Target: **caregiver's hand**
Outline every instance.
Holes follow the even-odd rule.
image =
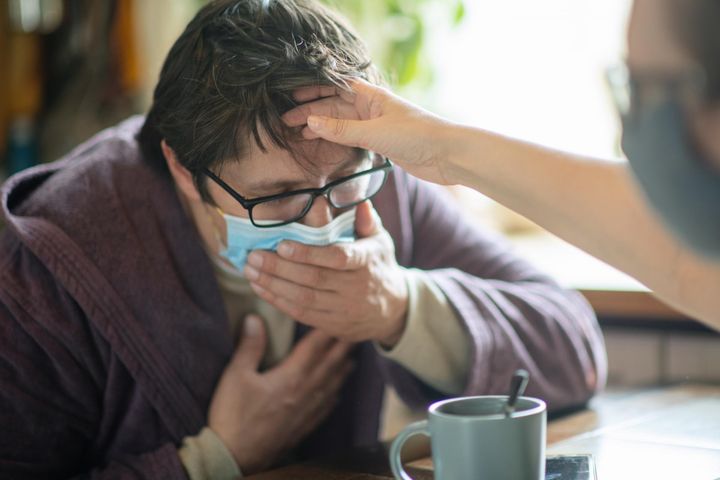
[[[453,139],[454,131],[450,123],[404,100],[385,89],[359,79],[351,82],[351,91],[332,86],[317,86],[298,89],[293,95],[298,102],[307,102],[284,114],[283,119],[288,126],[297,127],[304,126],[302,133],[305,139],[322,138],[332,142],[367,149],[388,157],[413,175],[438,183],[447,184],[458,183],[451,175],[450,167],[445,160],[452,157],[451,149],[458,143]]]
[[[277,252],[253,251],[249,256],[245,272],[255,292],[262,298],[297,321],[317,328],[334,337],[348,341],[376,340],[386,347],[392,347],[400,338],[404,329],[408,302],[408,295],[404,271],[395,261],[393,240],[373,214],[370,201],[357,206],[356,221],[356,233],[360,239],[352,243],[341,243],[322,247],[310,246],[288,241],[281,243]]]

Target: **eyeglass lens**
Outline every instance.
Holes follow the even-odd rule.
[[[259,225],[266,226],[298,220],[309,209],[314,199],[312,193],[302,193],[257,204],[251,210],[252,221]],[[353,178],[332,187],[327,193],[330,204],[336,208],[346,208],[357,204],[375,195],[382,186],[387,172],[381,170]]]

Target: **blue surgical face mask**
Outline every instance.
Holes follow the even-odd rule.
[[[290,240],[310,245],[323,246],[341,242],[353,242],[355,238],[355,208],[340,215],[327,224],[321,227],[312,227],[295,222],[287,225],[268,228],[258,228],[247,218],[232,216],[221,212],[227,225],[227,246],[219,253],[241,273],[247,261],[248,254],[253,250],[265,250],[276,251],[280,242]]]
[[[623,118],[623,135],[622,146],[633,172],[648,198],[668,227],[691,248],[707,256],[720,258],[720,174],[694,147],[684,111],[677,101],[670,98],[662,102],[641,107],[631,115]]]

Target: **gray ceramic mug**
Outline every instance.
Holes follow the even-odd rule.
[[[478,396],[455,398],[434,403],[428,410],[428,420],[414,423],[405,428],[392,443],[390,454],[390,463],[395,479],[412,480],[403,469],[400,454],[404,443],[410,437],[417,434],[430,435],[435,478],[442,480],[543,480],[545,475],[546,405],[542,400],[529,397],[520,397],[517,402],[516,409],[509,417],[502,411],[508,396]]]

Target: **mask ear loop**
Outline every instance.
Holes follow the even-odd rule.
[[[214,234],[217,241],[221,248],[227,250],[228,246],[226,241],[223,241],[223,236],[220,228],[216,223],[213,216],[210,214],[208,214],[212,228]],[[211,208],[214,208],[220,216],[224,218],[225,214],[217,205]],[[205,204],[205,207],[208,208],[208,204]]]

